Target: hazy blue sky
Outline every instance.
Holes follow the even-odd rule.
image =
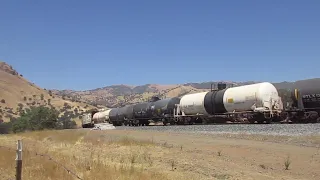
[[[197,0],[153,0],[132,0],[100,1],[60,0],[48,1],[2,0],[0,4],[0,59],[10,64],[28,79],[44,88],[71,89],[82,90],[117,84],[131,84],[136,85],[149,83],[166,84],[223,80],[244,81],[250,80],[269,81],[289,81],[306,78],[319,77],[320,53],[320,0],[314,0]]]

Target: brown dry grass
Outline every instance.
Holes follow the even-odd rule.
[[[43,180],[44,179],[76,179],[60,166],[56,164],[47,157],[41,157],[35,153],[48,154],[55,160],[74,171],[79,176],[84,179],[139,179],[143,180],[156,179],[168,179],[167,175],[154,168],[154,158],[151,152],[161,152],[164,147],[159,147],[150,140],[136,140],[127,136],[98,136],[93,134],[89,131],[49,131],[31,132],[14,135],[0,136],[1,145],[4,146],[14,148],[16,139],[23,138],[23,179]],[[13,178],[15,173],[14,169],[15,165],[15,151],[4,148],[0,148],[0,178]]]
[[[47,154],[70,169],[84,179],[172,179],[179,180],[186,179],[190,180],[195,179],[228,179],[232,180],[239,179],[318,179],[320,164],[319,136],[294,138],[288,142],[288,137],[277,137],[251,136],[232,137],[228,135],[207,136],[201,134],[126,130],[93,131],[87,130],[65,130],[61,131],[50,131],[30,132],[13,135],[0,136],[0,145],[14,148],[16,139],[23,138],[24,153],[23,158],[23,179],[75,179],[72,175],[67,173],[61,166],[57,165],[46,157],[36,156],[35,152]],[[0,179],[14,178],[14,150],[0,148]],[[308,147],[296,145],[296,141],[310,141],[314,147]],[[288,155],[290,159],[290,166],[286,171],[285,166],[288,162]]]

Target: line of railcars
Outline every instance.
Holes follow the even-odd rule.
[[[236,123],[269,123],[273,122],[292,123],[312,123],[319,122],[320,106],[320,83],[313,83],[314,86],[310,87],[303,83],[296,85],[291,96],[293,102],[291,106],[285,108],[275,86],[268,82],[263,82],[254,84],[246,85],[235,87],[226,88],[226,84],[219,84],[217,90],[188,94],[178,97],[161,99],[154,97],[149,101],[117,108],[113,108],[105,111],[98,112],[94,112],[83,121],[83,127],[92,127],[87,125],[90,121],[90,117],[92,117],[91,124],[103,122],[109,122],[116,126],[126,125],[133,126],[145,126],[149,125],[150,121],[157,122],[162,122],[164,126],[168,124],[172,125],[176,124],[180,125],[185,124],[202,124],[231,122]]]

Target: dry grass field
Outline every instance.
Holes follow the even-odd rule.
[[[173,179],[177,180],[208,179],[279,179],[283,180],[320,179],[320,137],[316,136],[310,137],[284,137],[240,135],[213,135],[207,136],[198,134],[178,133],[169,133],[149,131],[123,130],[94,131],[79,129],[73,130],[30,132],[18,134],[0,136],[0,179],[14,178],[15,168],[15,151],[3,147],[10,147],[15,149],[15,140],[23,138],[23,179],[41,180],[46,179],[75,179],[77,178],[52,161],[54,160],[62,164],[83,179],[129,179],[154,180]],[[51,155],[52,159],[40,156],[35,153]],[[301,146],[301,142],[308,142],[309,147]],[[287,164],[289,170],[284,170]]]

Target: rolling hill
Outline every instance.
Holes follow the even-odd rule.
[[[212,83],[215,90],[219,82],[205,82],[197,83],[175,84],[170,85],[148,84],[137,86],[121,85],[114,85],[85,91],[63,90],[58,90],[54,89],[50,90],[43,89],[28,81],[20,74],[9,65],[0,61],[0,119],[7,121],[12,117],[16,117],[19,113],[19,109],[23,109],[27,107],[41,105],[57,107],[60,111],[62,115],[73,113],[79,114],[80,113],[95,108],[110,108],[122,106],[128,104],[134,104],[139,102],[146,101],[153,96],[157,96],[161,98],[180,96],[191,93],[201,92],[210,90]],[[284,103],[290,102],[290,90],[297,82],[304,85],[309,84],[320,84],[320,78],[315,79],[303,80],[293,82],[287,82],[273,83],[279,91],[280,95],[283,99]],[[248,81],[246,82],[224,82],[229,87],[258,83],[253,81]]]
[[[181,84],[167,85],[147,84],[139,86],[115,85],[84,91],[60,90],[51,90],[56,94],[62,96],[67,96],[76,100],[80,100],[88,103],[94,105],[104,105],[110,108],[122,106],[128,104],[133,104],[139,102],[146,101],[153,96],[157,96],[161,98],[170,97],[181,96],[189,93],[193,93],[207,91],[211,90],[211,84],[213,84],[213,89],[216,89],[219,82],[204,82],[200,83],[191,83]],[[294,87],[295,83],[310,82],[309,84],[316,83],[314,82],[320,83],[320,77],[319,79],[303,80],[298,81],[294,82],[287,82],[273,83],[278,90],[285,104],[288,102],[291,103],[290,96],[290,90]],[[229,87],[252,84],[259,82],[251,81],[245,82],[224,82]]]
[[[49,90],[43,89],[32,83],[27,80],[20,74],[9,65],[4,62],[0,62],[0,120],[5,122],[10,120],[10,118],[18,116],[20,111],[29,107],[42,105],[55,107],[56,109],[60,111],[60,115],[63,116],[77,119],[80,113],[97,107],[92,106],[80,101],[76,102],[68,99],[62,99],[59,95],[55,95]]]

